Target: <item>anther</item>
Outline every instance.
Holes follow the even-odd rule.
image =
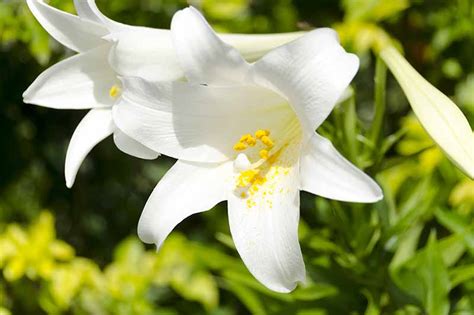
[[[242,142],[239,141],[239,142],[234,145],[233,148],[236,151],[242,151],[247,149],[248,145],[246,143]]]
[[[267,136],[262,136],[260,140],[261,140],[263,144],[267,146],[269,148],[273,147],[274,145],[273,141]]]
[[[257,141],[256,140],[252,135],[248,134],[245,135],[240,138],[240,142],[248,144],[250,146],[255,146]]]
[[[256,138],[259,139],[260,139],[265,136],[269,136],[270,135],[270,131],[266,130],[264,130],[260,129],[262,130],[257,130],[255,133]]]
[[[121,93],[121,88],[119,86],[115,85],[114,85],[110,88],[109,93],[109,95],[112,99],[116,99]]]

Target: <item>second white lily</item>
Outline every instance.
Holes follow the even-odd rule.
[[[382,198],[382,192],[374,181],[344,158],[328,140],[313,132],[327,117],[357,72],[360,60],[354,55],[346,53],[339,43],[335,32],[330,29],[319,29],[272,51],[254,64],[248,64],[235,49],[221,41],[198,12],[191,8],[176,13],[172,23],[172,33],[177,54],[188,82],[176,82],[172,84],[155,84],[142,79],[124,78],[124,94],[118,105],[114,107],[114,119],[121,130],[149,148],[179,159],[156,187],[146,205],[138,226],[139,236],[144,242],[154,243],[159,247],[176,225],[190,215],[208,210],[221,201],[227,200],[231,233],[239,254],[252,274],[267,287],[278,292],[288,292],[294,289],[297,283],[305,280],[305,268],[298,241],[299,191],[303,190],[332,199],[354,202],[376,202]]]

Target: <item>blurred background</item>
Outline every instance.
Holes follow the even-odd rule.
[[[346,157],[377,179],[384,189],[385,199],[374,205],[360,205],[330,201],[302,193],[300,235],[309,282],[288,295],[269,292],[248,273],[235,251],[229,231],[225,203],[210,211],[190,218],[178,226],[159,253],[136,238],[136,227],[142,209],[152,189],[174,161],[165,157],[152,161],[142,161],[120,153],[110,138],[98,145],[83,164],[72,190],[65,188],[63,169],[68,141],[85,112],[53,110],[22,104],[22,93],[44,69],[72,54],[47,35],[30,13],[24,0],[1,0],[0,9],[0,315],[59,314],[229,314],[408,314],[474,314],[474,183],[457,171],[425,133],[411,112],[406,98],[389,73],[387,83],[387,108],[383,126],[378,139],[371,123],[374,115],[374,77],[376,58],[371,51],[376,43],[392,38],[403,47],[407,60],[427,79],[455,101],[474,126],[474,5],[472,0],[198,0],[189,2],[178,0],[96,0],[105,15],[123,23],[168,29],[173,12],[191,4],[199,8],[219,32],[256,33],[284,32],[330,26],[336,28],[346,49],[361,56],[361,68],[354,82],[355,100],[340,104],[319,131],[330,138]],[[74,14],[72,0],[50,0],[49,4]]]

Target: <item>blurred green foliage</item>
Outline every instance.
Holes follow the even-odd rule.
[[[372,52],[385,41],[396,39],[405,52],[408,60],[431,82],[455,100],[473,125],[474,118],[474,7],[472,0],[343,0],[339,1],[325,0],[198,0],[189,2],[201,9],[216,29],[223,32],[264,33],[332,26],[337,29],[346,48],[358,53],[361,58],[361,69],[354,82],[354,97],[337,107],[319,131],[331,139],[346,156],[377,179],[384,189],[385,199],[374,205],[348,204],[302,194],[300,237],[308,273],[308,283],[287,295],[270,292],[253,279],[238,257],[230,237],[224,205],[183,222],[165,243],[159,254],[136,239],[136,224],[148,194],[173,162],[165,157],[152,162],[137,160],[119,153],[110,140],[99,145],[83,165],[74,189],[66,190],[63,178],[63,163],[68,140],[83,111],[56,111],[22,104],[21,94],[42,70],[70,54],[48,36],[30,14],[24,1],[5,0],[0,3],[0,148],[2,159],[0,171],[0,314],[247,314],[434,314],[474,315],[474,182],[460,174],[428,137],[413,115],[399,87],[389,74],[386,84],[387,107],[381,130],[373,126],[375,60]],[[167,28],[174,12],[188,4],[181,0],[98,1],[98,5],[111,17],[125,23]],[[53,0],[52,5],[73,13],[72,0]]]

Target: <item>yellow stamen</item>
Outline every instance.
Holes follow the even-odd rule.
[[[257,141],[256,140],[252,135],[248,134],[245,135],[240,138],[240,142],[248,144],[250,146],[255,146]]]
[[[240,141],[236,143],[233,147],[234,150],[237,151],[242,151],[247,149],[248,145],[246,143],[242,142],[240,142]]]
[[[266,136],[264,136],[260,138],[261,142],[269,148],[273,147],[274,145],[274,144],[270,137]]]
[[[266,130],[264,130],[260,129],[255,132],[255,135],[257,139],[260,139],[265,136],[269,136],[270,135],[270,131]]]
[[[260,157],[265,160],[267,160],[269,157],[269,151],[264,149],[262,149],[259,153]]]
[[[114,85],[110,88],[109,93],[109,95],[112,99],[116,99],[121,93],[121,88],[119,86],[115,85]]]

